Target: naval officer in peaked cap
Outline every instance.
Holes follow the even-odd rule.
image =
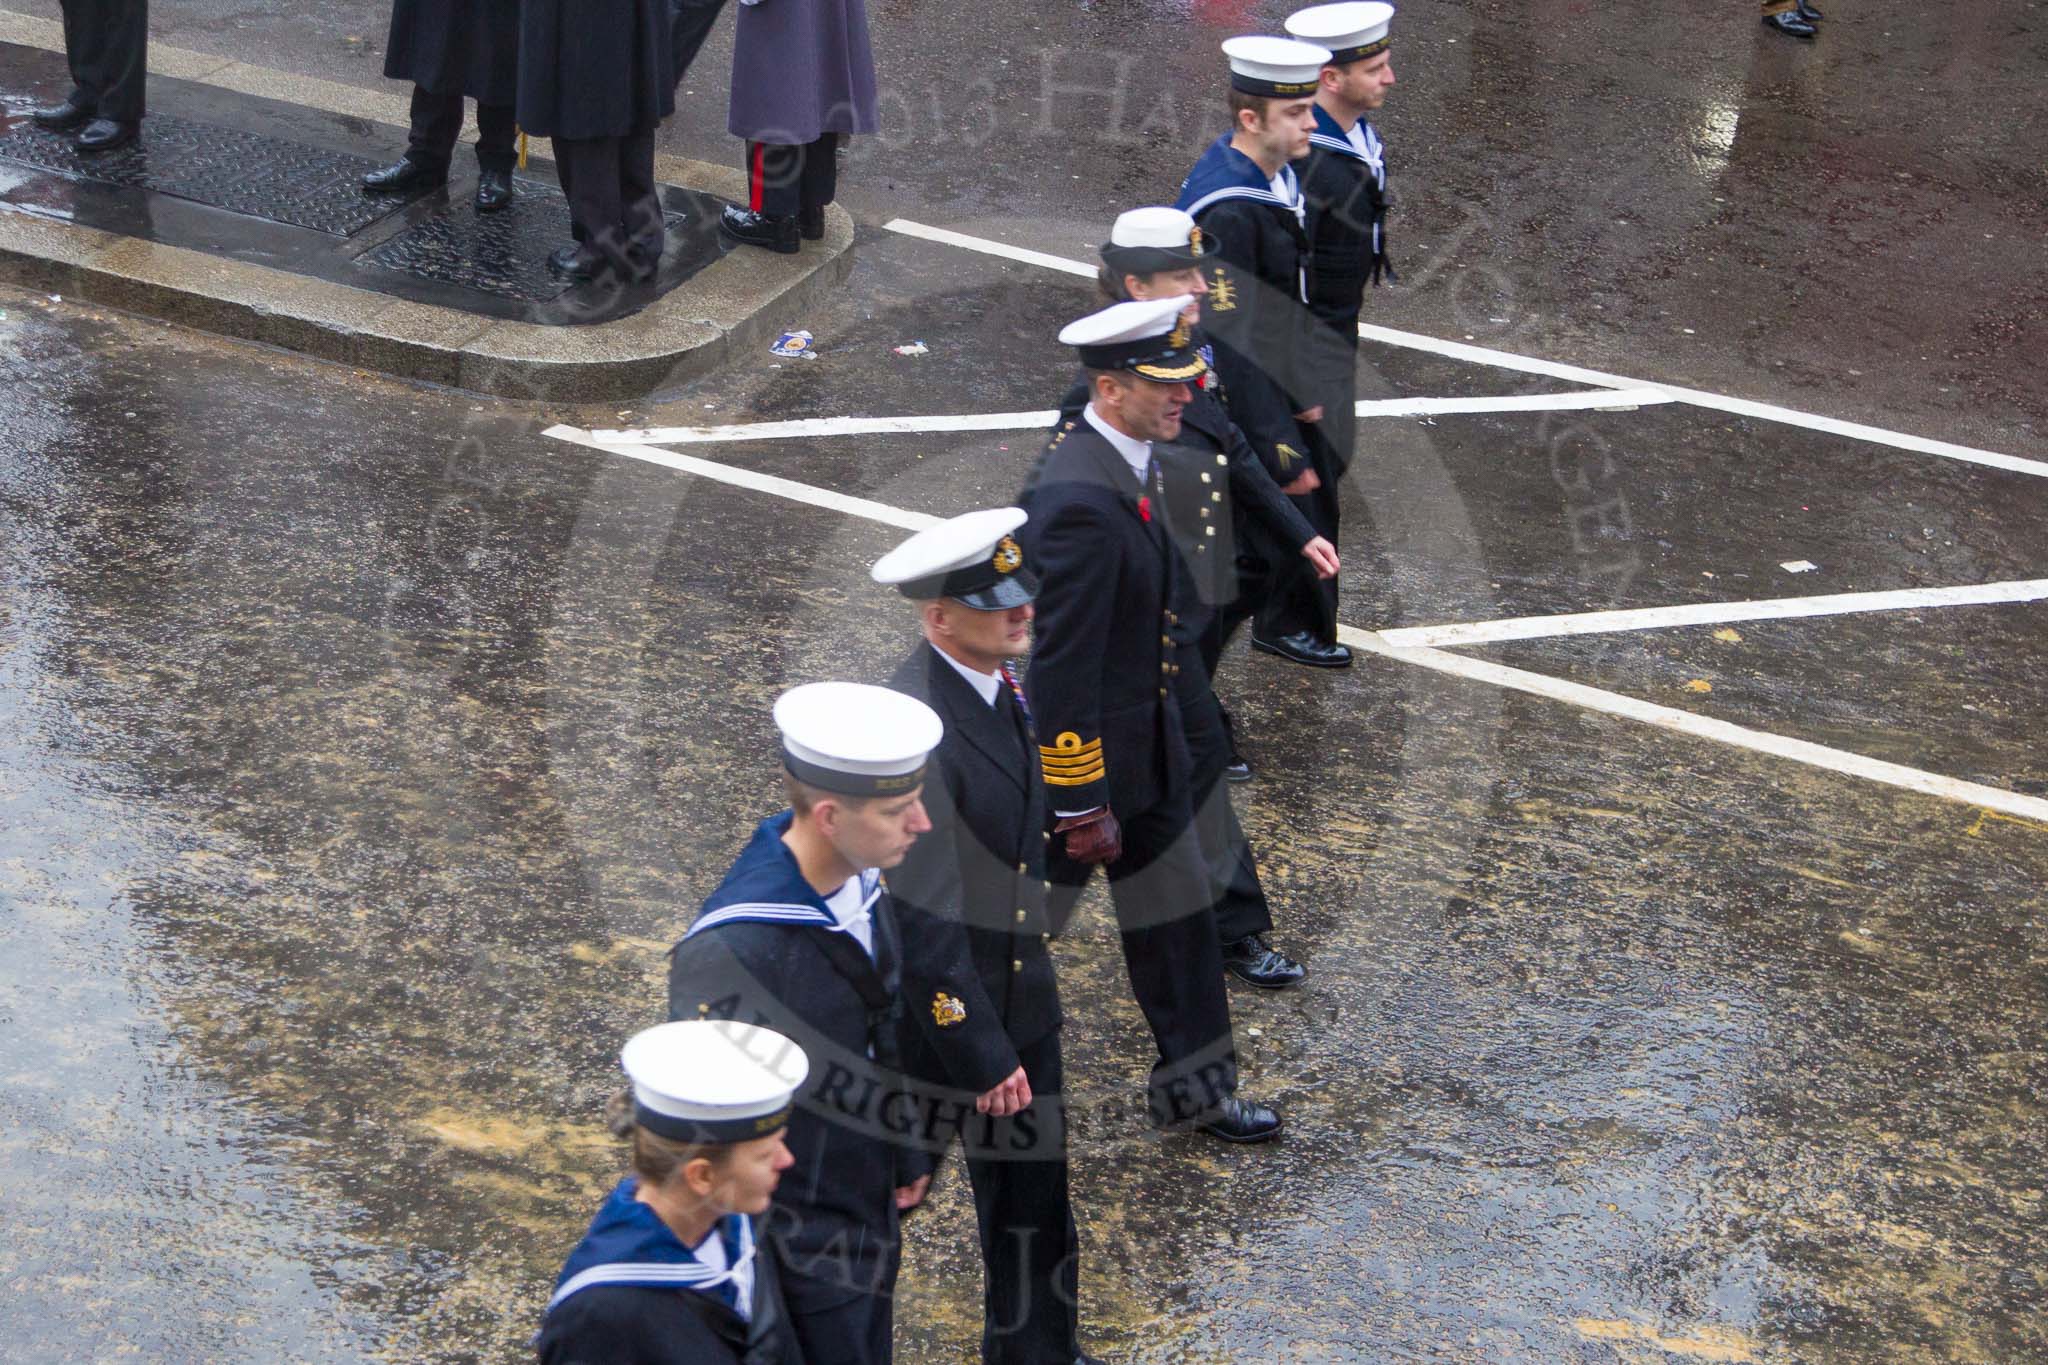
[[[933,827],[886,878],[905,936],[904,995],[916,1025],[906,1043],[906,1070],[942,1090],[945,1134],[960,1137],[972,1186],[984,1265],[983,1361],[992,1365],[1068,1365],[1088,1360],[1077,1345],[1078,1239],[1070,1207],[1058,992],[1048,944],[1059,928],[1046,905],[1046,803],[1030,706],[1011,662],[1028,652],[1039,582],[1017,537],[1027,513],[1008,507],[970,512],[920,531],[876,562],[871,576],[915,602],[921,636],[888,685],[933,706],[946,728],[928,769],[923,801]]]
[[[811,1074],[790,1117],[787,1143],[797,1162],[784,1178],[768,1231],[786,1270],[781,1279],[795,1335],[806,1360],[871,1365],[891,1359],[892,1293],[900,1260],[899,1214],[922,1201],[930,1165],[912,1152],[917,1105],[900,1072],[902,936],[882,878],[930,827],[921,800],[928,755],[941,739],[942,723],[929,706],[887,688],[823,681],[786,691],[773,707],[789,808],[764,820],[672,953],[668,1000],[671,1019],[735,1019],[775,1029],[795,1039],[811,1059]]]
[[[1036,640],[1025,687],[1036,717],[1040,759],[1054,821],[1049,863],[1056,919],[1068,912],[1097,865],[1106,870],[1132,988],[1159,1047],[1147,1095],[1152,1121],[1161,1127],[1195,1127],[1230,1142],[1258,1142],[1277,1135],[1282,1119],[1272,1108],[1237,1097],[1237,1065],[1220,944],[1192,802],[1190,759],[1177,689],[1181,669],[1179,555],[1164,524],[1163,492],[1153,444],[1175,440],[1195,382],[1207,369],[1181,316],[1191,296],[1116,304],[1068,325],[1059,340],[1076,348],[1090,386],[1087,406],[1055,434],[1026,485],[1023,547],[1041,574]]]
[[[608,1196],[558,1277],[536,1344],[540,1365],[802,1365],[780,1293],[775,1252],[764,1239],[764,1219],[778,1182],[794,1161],[784,1139],[796,1090],[804,1083],[810,1063],[798,1044],[770,1030],[739,1023],[698,1021],[661,1024],[629,1039],[620,1058],[630,1086],[613,1098],[606,1117],[613,1134],[630,1142],[631,1172]]]

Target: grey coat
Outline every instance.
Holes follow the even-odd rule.
[[[729,120],[730,133],[747,140],[786,145],[810,144],[825,133],[872,133],[877,126],[875,81],[864,0],[763,0],[758,5],[737,5]]]

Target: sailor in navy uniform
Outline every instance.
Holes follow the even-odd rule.
[[[1224,644],[1271,573],[1270,564],[1305,555],[1321,573],[1334,574],[1338,566],[1334,549],[1280,490],[1216,398],[1217,378],[1212,370],[1197,379],[1176,440],[1155,443],[1167,529],[1180,553],[1182,593],[1174,608],[1181,620],[1173,633],[1194,642],[1175,677],[1190,756],[1195,811],[1227,970],[1253,985],[1276,989],[1299,982],[1306,970],[1267,941],[1273,922],[1252,851],[1222,780],[1249,781],[1250,767],[1237,750],[1233,725],[1212,684]],[[1188,215],[1177,209],[1150,206],[1120,214],[1103,249],[1102,287],[1132,298],[1154,299],[1186,291],[1196,299],[1183,317],[1198,355],[1205,345],[1198,327],[1200,300],[1206,292],[1204,237]],[[1062,400],[1061,422],[1076,420],[1090,397],[1085,374]]]
[[[795,1159],[770,1220],[770,1236],[782,1258],[784,1294],[806,1359],[867,1365],[891,1358],[891,1297],[900,1259],[899,1214],[921,1200],[929,1178],[914,1154],[919,1106],[900,1076],[902,939],[881,878],[930,826],[920,800],[927,755],[940,739],[941,722],[925,704],[884,688],[832,681],[786,692],[774,706],[791,808],[764,821],[672,954],[668,1006],[672,1019],[725,1018],[767,1026],[794,1038],[811,1058],[812,1073],[789,1124],[788,1145]]]
[[[1237,1067],[1222,957],[1193,806],[1191,765],[1180,701],[1179,676],[1192,656],[1179,611],[1181,558],[1165,528],[1164,496],[1152,443],[1176,439],[1194,380],[1207,370],[1180,318],[1192,299],[1184,296],[1118,304],[1069,325],[1059,339],[1076,347],[1090,378],[1090,403],[1051,440],[1025,491],[1025,550],[1041,573],[1035,646],[1025,689],[1033,707],[1055,838],[1049,861],[1055,923],[1061,922],[1097,865],[1106,871],[1133,990],[1159,1048],[1147,1098],[1155,1125],[1196,1127],[1231,1142],[1263,1141],[1279,1132],[1279,1114],[1236,1095]]]
[[[1232,132],[1216,139],[1189,172],[1175,205],[1194,218],[1217,255],[1210,267],[1205,313],[1226,409],[1285,493],[1302,501],[1303,514],[1315,520],[1308,498],[1327,480],[1316,464],[1312,431],[1327,411],[1306,361],[1316,339],[1307,305],[1309,246],[1305,224],[1306,206],[1291,162],[1306,151],[1313,124],[1311,100],[1328,50],[1290,39],[1255,36],[1231,39],[1222,46],[1231,66]],[[1254,617],[1253,646],[1300,663],[1322,667],[1348,667],[1350,651],[1335,641],[1335,619],[1313,569],[1291,558],[1275,566],[1280,572]]]
[[[611,1192],[560,1273],[535,1344],[540,1365],[802,1365],[779,1288],[775,1254],[764,1238],[763,1216],[791,1156],[784,1139],[795,1093],[810,1065],[801,1047],[777,1033],[737,1022],[666,1023],[633,1036],[621,1053],[630,1088],[615,1097],[607,1117],[616,1136],[630,1140],[633,1171]]]
[[[1382,106],[1396,78],[1391,64],[1389,27],[1395,13],[1393,5],[1374,1],[1317,5],[1287,19],[1289,33],[1332,50],[1331,62],[1322,69],[1313,111],[1316,123],[1307,155],[1295,164],[1308,206],[1307,226],[1312,248],[1307,290],[1310,310],[1318,325],[1305,359],[1316,392],[1327,395],[1325,418],[1317,433],[1336,476],[1308,500],[1317,528],[1335,541],[1339,525],[1338,486],[1356,452],[1356,384],[1359,318],[1365,287],[1396,279],[1388,258],[1385,220],[1389,203],[1384,145],[1367,116]]]
[[[906,1043],[906,1071],[944,1089],[950,1130],[962,1141],[976,1208],[985,1276],[982,1360],[1003,1365],[1074,1365],[1077,1359],[1078,1241],[1069,1198],[1058,992],[1048,945],[1056,929],[1046,907],[1046,805],[1030,711],[1011,660],[1028,653],[1038,583],[1015,536],[1027,515],[1017,508],[970,512],[919,532],[877,561],[871,575],[916,602],[923,636],[888,685],[930,704],[946,728],[927,773],[923,800],[933,827],[886,878],[906,941],[903,992],[917,1026]]]

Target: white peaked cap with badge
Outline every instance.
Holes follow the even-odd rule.
[[[1297,12],[1286,19],[1285,28],[1296,37],[1329,48],[1334,62],[1345,63],[1385,50],[1391,22],[1396,12],[1394,5],[1376,0],[1349,0],[1349,2],[1317,5]]]
[[[1118,247],[1186,248],[1197,231],[1195,220],[1179,208],[1154,206],[1128,210],[1117,217],[1112,227],[1111,244]]]
[[[1060,344],[1078,347],[1099,347],[1146,340],[1167,335],[1173,331],[1181,314],[1194,299],[1192,294],[1180,294],[1171,297],[1118,303],[1071,322],[1058,334]]]
[[[895,586],[913,601],[949,597],[977,610],[1005,610],[1031,603],[1038,592],[1038,579],[1023,567],[1023,551],[1011,534],[1028,521],[1028,513],[1014,506],[967,512],[920,531],[877,560],[870,573],[876,583]]]
[[[797,779],[831,792],[862,797],[901,795],[921,784],[926,760],[943,735],[943,722],[928,705],[897,691],[872,685],[832,681],[807,684],[786,691],[773,706],[773,719],[781,733],[784,765]]]
[[[1229,62],[1235,87],[1247,93],[1271,97],[1300,97],[1314,94],[1322,67],[1330,61],[1331,54],[1326,48],[1296,39],[1257,35],[1231,38],[1220,45]]]
[[[772,1030],[730,1020],[691,1020],[661,1024],[634,1035],[623,1047],[620,1059],[633,1093],[636,1123],[672,1140],[694,1143],[732,1143],[764,1136],[786,1125],[795,1096],[809,1074],[809,1058],[796,1042]]]

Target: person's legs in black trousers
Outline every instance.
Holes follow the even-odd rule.
[[[107,151],[130,141],[145,112],[147,34],[147,0],[63,0],[61,7],[68,65],[75,88],[65,106],[38,112],[43,126],[67,130],[85,124],[78,147],[85,151]],[[117,125],[117,129],[94,126],[101,121]]]
[[[621,224],[635,277],[651,274],[658,266],[665,243],[665,220],[654,170],[654,128],[618,140],[617,176],[620,188]]]
[[[975,1204],[986,1278],[983,1365],[1070,1365],[1077,1357],[1078,1239],[1071,1211],[1060,1035],[1055,1031],[1018,1054],[1035,1098],[1028,1108],[1005,1120],[966,1115],[966,1156]]]
[[[515,106],[511,104],[487,104],[479,102],[477,106],[478,132],[476,155],[480,170],[510,174],[515,167],[517,158],[516,142],[517,130]]]
[[[1273,929],[1272,915],[1257,874],[1255,860],[1222,778],[1230,757],[1230,736],[1197,647],[1183,645],[1178,654],[1177,694],[1191,766],[1190,775],[1198,835],[1209,876],[1209,893],[1220,943],[1228,944]]]
[[[437,93],[415,84],[410,101],[408,146],[405,158],[419,170],[445,179],[463,123],[464,101],[459,90],[449,93]]]

